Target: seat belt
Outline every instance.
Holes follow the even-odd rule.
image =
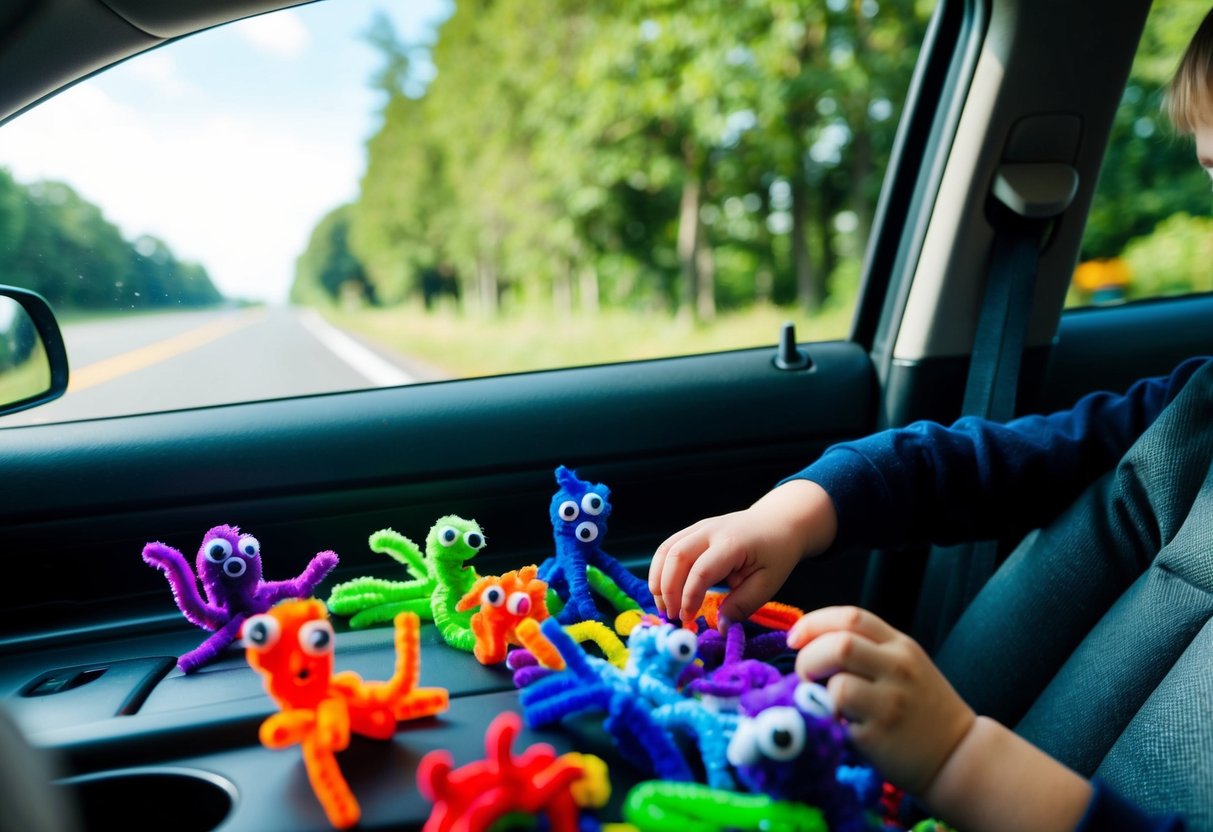
[[[962,408],[962,416],[976,416],[996,421],[1008,421],[1013,417],[1022,360],[1030,322],[1041,249],[1052,222],[1066,210],[1077,191],[1078,175],[1071,165],[1047,163],[1019,163],[1000,166],[992,190],[991,218],[995,231],[990,267],[980,310]],[[998,541],[985,541],[931,548],[913,630],[932,653],[997,567]]]

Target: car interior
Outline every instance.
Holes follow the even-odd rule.
[[[147,541],[163,540],[188,553],[216,523],[236,524],[262,541],[268,579],[298,574],[317,551],[336,550],[342,561],[328,581],[394,573],[367,545],[368,533],[388,526],[416,537],[447,513],[476,518],[489,541],[475,562],[482,575],[543,561],[553,548],[548,506],[559,464],[610,487],[615,509],[606,549],[642,578],[654,549],[669,534],[703,517],[743,508],[834,443],[925,418],[949,423],[960,416],[971,365],[998,361],[976,346],[989,293],[1007,227],[999,211],[1038,208],[1031,245],[1040,255],[1022,297],[1021,347],[1010,382],[1015,414],[1061,410],[1092,390],[1124,391],[1138,377],[1166,374],[1186,357],[1213,353],[1213,296],[1201,294],[1068,311],[1062,310],[1117,109],[1150,6],[1149,0],[1060,3],[1049,0],[940,0],[920,55],[875,216],[851,335],[831,342],[800,330],[793,353],[765,348],[0,429],[0,549],[8,560],[6,601],[0,608],[0,701],[16,726],[4,741],[56,766],[51,787],[5,749],[4,806],[55,804],[64,812],[11,828],[328,829],[296,753],[269,752],[258,744],[257,727],[276,709],[237,649],[187,677],[174,658],[198,645],[199,633],[172,608],[162,577],[137,557]],[[95,72],[204,29],[294,4],[281,0],[1,0],[0,10],[0,126]],[[450,690],[450,711],[400,728],[391,743],[354,742],[341,765],[363,808],[361,828],[420,829],[431,808],[415,787],[418,762],[428,750],[449,749],[458,763],[481,757],[486,727],[496,714],[518,707],[511,676],[448,648],[429,624],[422,627],[420,683]],[[932,550],[924,545],[802,562],[777,599],[807,609],[833,604],[862,604],[934,649],[987,574],[973,574],[969,549]],[[1149,809],[1183,811],[1194,829],[1213,829],[1208,760],[1169,795],[1128,777],[1128,796]],[[337,663],[370,679],[387,678],[394,654],[390,628],[351,631],[338,624]],[[565,749],[592,748],[625,772],[618,753],[590,729],[523,733]],[[1017,185],[1015,169],[1043,171],[1041,180]],[[1139,742],[1167,745],[1176,738],[1159,734]],[[58,335],[35,315],[48,345]]]

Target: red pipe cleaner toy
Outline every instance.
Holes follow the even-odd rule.
[[[550,832],[578,832],[580,812],[576,784],[586,776],[586,766],[580,754],[557,756],[550,744],[536,743],[519,756],[513,754],[512,745],[521,727],[521,718],[515,712],[503,712],[494,719],[486,733],[486,758],[453,770],[451,755],[445,751],[432,751],[421,760],[417,777],[419,791],[436,804],[422,832],[484,832],[495,822],[511,814],[546,815]]]

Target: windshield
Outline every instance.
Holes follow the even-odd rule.
[[[0,420],[3,426],[117,415],[773,344],[783,321],[798,322],[802,339],[845,338],[858,290],[863,251],[904,97],[932,4],[908,0],[717,4],[523,2],[387,4],[344,0],[273,13],[211,30],[140,55],[67,90],[0,128],[0,281],[37,290],[52,302],[63,326],[73,373],[68,392],[59,402]]]

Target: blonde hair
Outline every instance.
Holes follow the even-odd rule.
[[[1164,111],[1177,131],[1184,134],[1192,134],[1200,126],[1213,123],[1213,10],[1204,18],[1190,42],[1166,91],[1163,105]]]

